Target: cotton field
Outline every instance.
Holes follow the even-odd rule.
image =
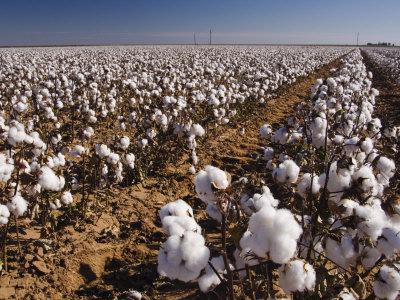
[[[34,294],[45,281],[50,299],[59,290],[64,297],[95,297],[115,299],[143,299],[180,298],[174,291],[191,291],[197,298],[224,299],[398,299],[400,290],[400,240],[399,155],[400,119],[394,111],[384,110],[387,93],[375,84],[375,78],[389,85],[395,95],[400,89],[400,53],[398,49],[374,48],[298,46],[118,46],[110,47],[0,48],[0,128],[1,140],[0,163],[0,271],[10,283],[25,279]],[[68,288],[56,283],[66,277]],[[122,285],[109,287],[114,280]]]

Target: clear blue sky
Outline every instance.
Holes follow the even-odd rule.
[[[206,42],[208,38],[208,29],[213,28],[213,40],[218,43],[355,43],[356,32],[360,31],[360,43],[368,41],[387,41],[400,44],[400,0],[273,0],[118,0],[0,0],[0,45],[93,44],[150,43],[192,43],[195,31],[200,42]]]

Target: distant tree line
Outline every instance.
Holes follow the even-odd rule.
[[[384,42],[372,43],[368,42],[367,45],[368,46],[395,46],[395,44],[393,43]]]

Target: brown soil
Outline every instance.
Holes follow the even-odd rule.
[[[40,240],[40,227],[21,223],[23,256],[18,255],[14,231],[9,249],[9,272],[0,276],[0,299],[124,299],[124,292],[130,289],[138,290],[151,299],[176,299],[205,298],[198,293],[196,284],[184,284],[160,278],[157,273],[157,255],[160,244],[165,240],[158,218],[158,209],[167,203],[182,198],[195,208],[195,215],[202,214],[200,201],[196,199],[193,184],[193,176],[188,174],[187,154],[183,156],[178,163],[169,165],[157,175],[131,187],[122,189],[116,188],[96,193],[93,197],[95,203],[85,219],[59,226],[59,228],[50,240]],[[207,134],[208,138],[199,144],[200,167],[211,163],[237,175],[243,176],[251,174],[255,162],[253,153],[257,153],[261,145],[259,138],[259,129],[264,123],[277,124],[284,121],[294,112],[297,103],[309,99],[309,92],[316,79],[327,77],[332,69],[340,66],[340,60],[336,60],[307,77],[300,79],[295,83],[280,90],[277,97],[263,106],[259,105],[249,113],[229,126],[218,128]],[[240,128],[245,128],[245,135],[240,135]]]

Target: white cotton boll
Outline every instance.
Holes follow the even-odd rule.
[[[297,248],[297,240],[300,236],[302,232],[302,229],[295,219],[292,213],[285,209],[274,209],[273,207],[265,206],[259,211],[255,213],[250,217],[248,231],[243,236],[240,242],[242,248],[253,251],[258,256],[264,258],[269,256],[275,263],[285,263],[291,259],[295,253]]]
[[[27,210],[28,204],[26,200],[21,196],[17,194],[18,195],[13,196],[10,202],[8,203],[7,204],[8,209],[15,217],[19,217],[23,215]]]
[[[139,146],[143,149],[148,145],[148,140],[144,138],[145,139],[141,139],[139,142]]]
[[[319,176],[314,174],[315,175],[313,175],[309,173],[305,173],[301,178],[297,186],[297,191],[302,198],[307,198],[309,191],[313,194],[317,194],[321,188],[320,184],[319,183]],[[311,182],[312,184],[312,189],[311,186]]]
[[[101,158],[103,158],[107,157],[111,154],[111,150],[106,146],[108,145],[100,144],[96,144],[95,147],[95,151],[97,155]]]
[[[106,176],[108,174],[109,170],[108,171],[108,166],[104,164],[101,171],[103,176]]]
[[[210,251],[205,245],[205,241],[203,236],[197,233],[191,231],[187,231],[181,236],[174,235],[169,237],[168,239],[161,247],[158,258],[158,273],[162,276],[166,276],[172,279],[177,279],[186,282],[188,282],[198,278],[202,269],[206,267],[210,255]]]
[[[10,212],[7,206],[5,205],[0,204],[0,225],[6,225],[8,223],[10,215]]]
[[[362,236],[366,236],[370,237],[374,241],[378,240],[377,239],[382,233],[383,228],[388,224],[389,219],[385,212],[379,203],[375,203],[371,205],[368,204],[364,205],[360,205],[355,208],[355,213],[360,220],[358,224],[359,234]]]
[[[189,205],[183,200],[179,199],[177,200],[169,203],[165,205],[160,209],[159,214],[160,219],[163,220],[164,217],[169,216],[188,216],[193,218],[193,210],[190,205]]]
[[[272,127],[268,124],[264,124],[260,129],[260,137],[263,139],[267,138],[272,132]]]
[[[345,210],[340,213],[341,217],[348,217],[354,215],[355,211],[355,207],[356,209],[359,205],[360,204],[355,201],[350,199],[345,198],[347,199],[342,199],[337,205]]]
[[[264,149],[264,159],[268,161],[272,159],[273,159],[274,155],[274,149],[271,147],[267,147],[265,148]]]
[[[125,137],[127,136],[121,138],[118,144],[119,148],[120,148],[123,150],[129,149],[128,148],[130,144],[130,140],[129,137]]]
[[[74,156],[75,157],[79,157],[85,153],[85,148],[83,146],[79,145],[75,145],[75,147],[70,151],[70,155]]]
[[[61,197],[61,201],[64,205],[68,205],[72,203],[73,201],[73,197],[71,193],[69,192],[71,191],[64,191]]]
[[[190,129],[190,133],[193,135],[200,137],[202,137],[205,133],[205,131],[203,127],[199,124],[193,124]]]
[[[395,170],[395,164],[393,160],[383,156],[381,156],[378,161],[377,163],[377,167],[381,174],[388,179],[389,179],[394,176]]]
[[[328,258],[343,268],[347,268],[350,262],[348,261],[343,253],[343,249],[340,243],[330,238],[327,238],[325,244],[325,251],[327,258]]]
[[[393,258],[394,255],[400,251],[400,231],[398,228],[390,227],[392,228],[388,227],[382,230],[382,235],[378,238],[378,242],[377,247],[381,253],[382,252],[387,258]]]
[[[376,296],[381,299],[395,300],[399,294],[400,288],[400,275],[399,271],[394,268],[385,265],[382,266],[376,279],[373,284],[373,289]]]
[[[358,296],[357,299],[353,294],[353,293],[349,291],[346,289],[342,291],[338,294],[339,300],[357,300]]]
[[[113,165],[116,165],[120,160],[120,156],[116,153],[110,153],[107,158],[107,162]]]
[[[49,204],[51,210],[56,210],[60,208],[61,208],[61,203],[59,199],[56,199],[54,202],[50,201]]]
[[[271,140],[274,143],[278,143],[282,145],[286,144],[287,143],[289,139],[289,135],[288,131],[286,127],[281,127],[272,135]]]
[[[374,149],[374,145],[373,140],[367,137],[363,142],[362,141],[360,146],[361,150],[367,154],[372,153],[370,152]]]
[[[371,193],[372,195],[376,195],[377,193],[376,189],[377,187],[377,182],[375,176],[371,167],[366,165],[361,167],[358,171],[353,174],[352,178],[355,182],[359,182],[361,185],[362,190],[367,193]]]
[[[127,166],[131,169],[133,170],[135,167],[135,155],[131,153],[129,153],[125,155],[124,161]]]
[[[192,217],[188,216],[165,216],[162,220],[162,225],[165,232],[169,235],[177,235],[181,236],[183,234],[187,231],[192,231],[201,234],[201,228]]]
[[[300,169],[297,165],[293,160],[285,160],[284,162],[280,164],[277,168],[275,168],[272,174],[273,178],[277,181],[283,183],[294,183],[297,181]]]
[[[26,134],[24,130],[23,126],[18,126],[18,124],[15,126],[9,128],[7,140],[10,145],[15,146],[15,145],[24,141]]]
[[[267,186],[263,186],[262,190],[262,194],[256,193],[254,194],[252,198],[248,197],[249,196],[245,195],[241,198],[241,205],[242,209],[244,209],[247,214],[251,215],[253,212],[258,211],[266,206],[275,208],[279,205],[279,200],[275,199],[272,194],[270,190]]]
[[[207,203],[206,211],[209,217],[216,221],[220,223],[222,220],[222,215],[218,207],[215,205],[211,203],[209,203],[208,205]]]
[[[218,168],[208,165],[196,175],[195,182],[196,191],[197,195],[203,202],[210,203],[214,202],[216,200],[212,187],[219,189],[225,189],[229,186],[230,182],[230,178],[228,177],[227,173]]]
[[[5,155],[2,153],[0,153],[0,181],[2,182],[6,182],[10,179],[12,174],[14,170],[14,163],[13,159],[9,158]]]
[[[344,137],[341,135],[335,135],[333,139],[332,138],[332,142],[338,145],[342,144],[344,141]]]
[[[188,170],[189,173],[193,175],[197,174],[196,173],[196,169],[195,166],[191,165],[190,166]]]
[[[209,265],[206,266],[204,275],[200,276],[198,280],[199,287],[202,292],[205,293],[211,290],[217,286],[222,282],[219,278],[219,277],[223,278],[227,271],[226,272],[224,261],[222,256],[217,256],[219,257],[213,257],[210,262],[214,269]],[[233,269],[233,266],[229,265],[230,268]],[[214,272],[218,272],[219,276]]]
[[[51,169],[47,166],[42,166],[39,172],[39,178],[38,182],[43,189],[51,191],[59,191],[64,187],[65,181],[64,177],[60,176],[57,176],[52,169]]]
[[[361,255],[361,262],[364,268],[369,269],[375,266],[376,263],[381,256],[382,254],[380,250],[376,248],[370,247],[365,247],[362,251],[360,257]]]
[[[293,260],[286,264],[281,266],[278,271],[279,273],[279,284],[282,289],[287,293],[291,292],[298,291],[302,292],[306,290],[313,291],[315,286],[316,276],[315,270],[311,265],[306,262],[302,260]]]

